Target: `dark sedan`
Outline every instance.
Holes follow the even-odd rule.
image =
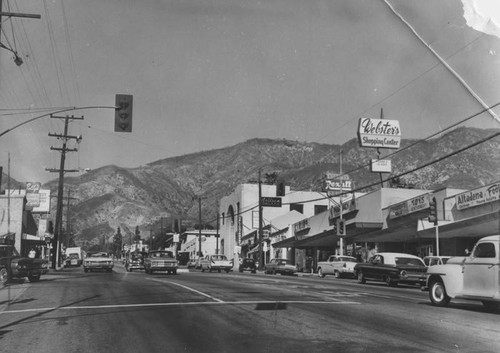
[[[256,263],[256,261],[252,258],[245,258],[241,260],[238,268],[239,272],[249,271],[252,273],[256,273],[257,268]]]
[[[294,275],[297,271],[296,266],[292,265],[290,261],[285,259],[272,259],[270,262],[265,265],[265,273],[268,274]]]
[[[355,265],[354,269],[359,283],[364,283],[368,280],[385,282],[389,286],[395,286],[399,283],[425,285],[427,267],[421,258],[410,254],[382,252],[374,255],[370,262],[366,263],[359,263]]]

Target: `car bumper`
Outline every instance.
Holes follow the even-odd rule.
[[[110,264],[84,264],[84,269],[111,269],[113,268],[113,264],[109,265]]]

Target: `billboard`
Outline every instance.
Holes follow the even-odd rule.
[[[358,137],[361,147],[386,148],[396,149],[400,147],[401,137],[401,130],[399,125],[399,121],[395,120],[376,119],[366,118],[362,118],[359,120],[358,131]]]

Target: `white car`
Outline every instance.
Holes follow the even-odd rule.
[[[326,261],[322,261],[318,262],[317,268],[317,272],[319,277],[323,278],[327,275],[333,275],[337,278],[347,275],[355,277],[354,265],[355,266],[357,262],[355,258],[350,256],[331,255]]]
[[[221,272],[223,269],[227,274],[231,270],[233,266],[233,262],[227,259],[226,255],[217,254],[219,255],[206,255],[204,259],[200,261],[200,266],[203,273],[206,269],[210,272],[215,271]]]
[[[114,264],[113,259],[109,257],[107,253],[103,252],[98,252],[94,253],[88,253],[86,257],[83,262],[84,272],[94,271],[95,270],[111,272],[113,268]]]
[[[429,289],[429,297],[432,305],[439,306],[445,306],[454,298],[459,299],[476,300],[481,301],[487,310],[496,310],[500,308],[500,235],[495,235],[480,239],[474,248],[470,256],[464,257],[454,257],[448,260],[446,264],[442,265],[430,266],[427,271],[427,279],[425,289]]]

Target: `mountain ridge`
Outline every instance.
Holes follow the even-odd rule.
[[[372,148],[361,148],[355,137],[342,145],[334,145],[278,139],[254,138],[231,146],[162,159],[134,168],[124,168],[113,165],[103,166],[80,176],[65,178],[65,190],[71,189],[71,195],[78,200],[71,203],[71,219],[76,241],[81,243],[94,244],[110,240],[119,226],[126,239],[134,234],[137,227],[142,234],[149,234],[153,228],[157,229],[159,221],[167,220],[167,229],[175,219],[182,218],[192,226],[198,223],[198,198],[201,198],[203,222],[215,220],[217,200],[230,193],[238,184],[256,181],[260,169],[263,177],[275,173],[294,190],[321,191],[321,177],[328,171],[338,172],[340,168],[340,153],[342,149],[342,170],[348,173],[357,190],[369,191],[381,186],[379,173],[371,173],[367,167],[371,159],[377,158],[377,150]],[[391,156],[394,181],[392,185],[433,190],[445,187],[469,189],[497,181],[500,168],[500,138],[486,139],[500,130],[461,127],[429,140],[402,139],[400,150]],[[484,139],[483,143],[424,168],[419,167]],[[58,180],[52,180],[42,186],[56,195]],[[381,152],[382,157],[392,154],[393,150],[386,149]],[[52,214],[55,219],[55,203],[52,204]]]

